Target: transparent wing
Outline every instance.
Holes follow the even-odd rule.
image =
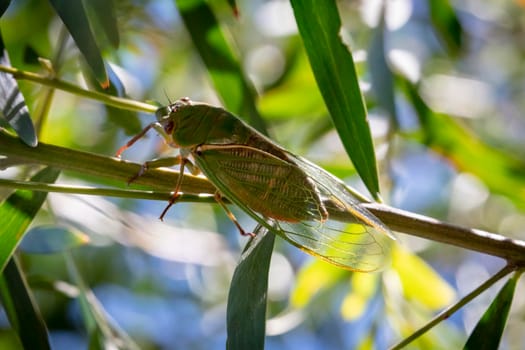
[[[230,145],[228,146],[216,146],[198,151],[194,155],[197,165],[222,194],[264,226],[304,251],[342,268],[359,271],[375,271],[382,267],[387,256],[391,241],[388,228],[361,206],[343,182],[305,159],[289,154],[289,161],[251,147]],[[297,215],[295,220],[281,214],[283,203],[294,208],[289,213],[295,213],[303,208],[306,214]],[[276,174],[276,180],[267,169],[269,166]],[[273,226],[266,221],[265,216],[273,219]],[[292,184],[279,182],[287,177]],[[290,192],[290,188],[297,188],[297,192]],[[271,196],[266,195],[269,190]],[[264,198],[271,199],[265,202]]]

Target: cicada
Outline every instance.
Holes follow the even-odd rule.
[[[339,179],[311,162],[286,150],[224,109],[203,103],[192,102],[189,98],[183,98],[157,111],[157,121],[151,124],[117,151],[118,156],[143,136],[152,127],[161,135],[168,145],[180,149],[175,163],[180,164],[180,176],[174,188],[174,194],[161,216],[161,220],[180,194],[183,171],[188,168],[194,175],[201,171],[217,189],[215,196],[217,201],[225,210],[242,234],[247,234],[221,199],[226,198],[239,207],[259,223],[297,247],[310,254],[342,268],[358,271],[373,271],[380,268],[391,244],[392,236],[389,229],[371,213],[360,205],[361,199]],[[146,162],[138,176],[156,162]]]

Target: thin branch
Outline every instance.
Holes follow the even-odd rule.
[[[16,137],[0,131],[0,155],[5,155],[9,157],[6,163],[13,162],[20,164],[38,164],[50,166],[64,170],[70,170],[84,175],[89,175],[99,179],[114,179],[117,186],[124,186],[131,177],[139,172],[142,165],[112,157],[105,156],[42,143],[33,148],[24,144]],[[141,185],[163,191],[171,191],[174,187],[180,172],[167,169],[151,169],[134,181],[133,186]],[[185,175],[182,184],[182,190],[187,193],[197,194],[202,193],[212,193],[216,190],[205,178]]]
[[[513,240],[500,235],[480,230],[462,227],[439,221],[435,219],[379,204],[363,203],[363,205],[393,230],[420,237],[499,257],[516,266],[525,266],[525,242],[518,240]],[[31,164],[42,164],[93,176],[97,179],[109,179],[116,180],[117,187],[122,185],[140,170],[142,165],[110,157],[40,143],[35,149],[22,143],[19,139],[4,132],[0,132],[0,155],[9,155],[8,161],[14,159],[20,163]],[[176,171],[165,169],[150,169],[132,184],[145,186],[155,191],[134,191],[101,189],[93,190],[79,189],[79,193],[94,194],[99,191],[99,195],[117,196],[161,200],[165,200],[168,193],[172,191],[179,175]],[[213,194],[217,189],[205,178],[188,175],[183,176],[182,191],[186,194]],[[350,222],[355,219],[349,212],[330,212],[329,214],[333,219]],[[210,198],[189,195],[180,199],[185,201],[214,201]],[[54,191],[66,191],[65,187],[57,188],[49,186],[33,190]]]
[[[137,199],[168,201],[174,192],[162,191],[157,191],[126,189],[104,188],[97,187],[60,184],[50,184],[37,182],[16,180],[0,179],[0,188],[10,188],[14,189],[55,193],[102,196]],[[200,203],[215,203],[214,194],[181,194],[177,199],[177,203],[181,202]]]
[[[391,347],[390,350],[396,350],[404,347],[422,335],[442,321],[450,317],[454,313],[493,285],[508,274],[516,269],[516,266],[507,265],[473,291],[462,298],[456,303],[450,306],[437,315],[426,324],[408,337]]]
[[[367,203],[362,205],[364,206],[379,218],[392,230],[451,245],[499,257],[505,259],[508,263],[521,266],[525,266],[525,242],[520,240],[511,239],[501,235],[477,229],[463,227],[440,221],[436,219],[413,213],[384,205],[373,203]]]
[[[65,91],[70,93],[99,101],[107,105],[132,111],[151,113],[155,113],[158,107],[145,103],[130,99],[113,96],[89,90],[83,89],[73,84],[63,80],[31,72],[20,70],[12,67],[0,65],[0,71],[7,73],[12,74],[15,79],[20,80],[26,80],[41,84],[53,88]]]

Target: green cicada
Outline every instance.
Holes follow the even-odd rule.
[[[117,151],[117,157],[153,127],[169,145],[181,149],[177,158],[182,173],[186,167],[194,174],[202,172],[217,189],[216,198],[242,233],[246,234],[221,199],[224,196],[242,209],[254,219],[294,245],[310,254],[343,268],[359,271],[373,271],[379,268],[389,248],[392,237],[388,228],[373,215],[359,204],[361,200],[339,179],[303,158],[291,153],[222,108],[193,102],[188,98],[183,98],[157,111],[157,121],[151,124]],[[169,204],[161,215],[161,220],[179,194],[182,180],[180,175]],[[155,162],[145,164],[140,174]]]

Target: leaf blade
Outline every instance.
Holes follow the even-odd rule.
[[[194,44],[210,75],[212,81],[226,108],[235,114],[248,119],[251,125],[261,132],[267,135],[266,126],[255,105],[255,94],[254,89],[244,76],[238,59],[231,48],[215,16],[206,1],[200,0],[176,0],[177,6]]]
[[[429,7],[430,15],[433,26],[437,33],[444,43],[450,54],[457,55],[461,51],[463,43],[463,28],[449,0],[429,0]]]
[[[38,143],[38,141],[35,129],[30,116],[29,111],[23,96],[19,90],[17,82],[13,76],[5,72],[0,72],[0,106],[1,108],[0,117],[6,120],[25,144],[34,148]],[[0,65],[11,67],[10,61],[0,32]]]
[[[11,325],[16,331],[25,349],[51,349],[46,326],[44,321],[34,300],[26,280],[15,258],[11,256],[0,278],[0,296]]]
[[[266,306],[268,282],[268,274],[275,235],[269,233],[267,229],[259,225],[255,231],[256,237],[249,242],[244,251],[234,273],[228,297],[227,314],[227,349],[231,350],[244,349],[264,349],[264,344],[266,317]]]
[[[520,273],[517,273],[508,280],[483,315],[470,335],[463,349],[497,349],[499,345],[509,312],[516,286]]]
[[[43,192],[33,192],[20,190],[15,192],[3,202],[0,208],[0,270],[3,270],[20,242],[27,228],[47,197],[47,193]],[[31,181],[53,183],[57,178],[60,172],[52,168],[45,168],[31,178]]]
[[[119,47],[120,40],[118,28],[117,23],[117,17],[114,2],[113,0],[90,0],[84,2],[86,6],[91,7],[93,11],[89,13],[94,15],[100,24],[103,30],[111,45],[116,49]]]
[[[339,33],[341,26],[341,22],[335,2],[328,2],[322,6],[316,6],[315,0],[305,1],[291,0],[292,5],[300,33],[315,77],[321,93],[345,148],[363,181],[373,197],[377,199],[379,192],[379,184],[374,150],[369,126],[366,121],[367,115],[360,89],[352,56],[341,40]]]
[[[53,7],[65,25],[83,56],[93,72],[97,80],[103,88],[109,86],[109,82],[102,56],[91,29],[89,23],[82,0],[50,0]]]

